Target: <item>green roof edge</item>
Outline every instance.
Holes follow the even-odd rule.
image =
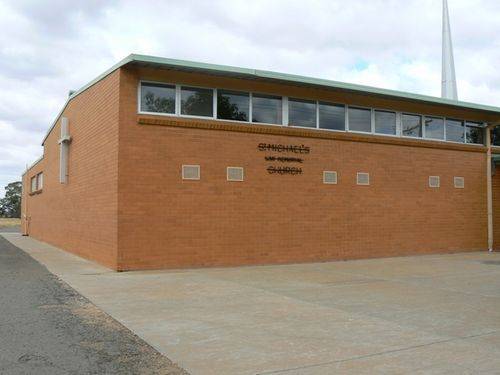
[[[500,113],[500,107],[452,100],[431,96],[394,90],[341,82],[330,80],[283,73],[230,66],[167,58],[136,54],[131,54],[126,57],[97,77],[69,96],[63,107],[50,127],[42,142],[42,146],[70,101],[90,87],[98,82],[116,70],[127,64],[135,62],[140,63],[147,63],[173,67],[184,68],[229,75],[234,74],[251,77],[255,77],[284,82],[302,84],[327,88],[345,90],[361,93],[411,100],[440,105],[445,105],[467,109],[478,110],[482,111]]]
[[[134,60],[132,58],[133,55],[129,55],[107,70],[85,85],[70,95],[68,97],[62,108],[49,128],[42,142],[42,146],[54,127],[70,101],[93,85],[100,81],[116,70]]]
[[[458,101],[426,95],[362,85],[342,82],[318,78],[282,73],[272,71],[243,68],[231,66],[172,59],[145,55],[131,54],[132,61],[143,62],[205,70],[222,73],[235,73],[263,78],[327,87],[366,93],[374,94],[427,102],[432,103],[485,111],[500,113],[500,107],[491,106],[468,102]]]

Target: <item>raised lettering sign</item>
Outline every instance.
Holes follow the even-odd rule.
[[[306,155],[310,153],[310,147],[303,145],[289,145],[277,144],[259,143],[257,148],[260,152],[265,152],[289,153]],[[271,165],[267,167],[267,173],[274,175],[299,175],[303,173],[302,167],[278,166]],[[264,159],[268,162],[289,163],[297,163],[301,164],[305,161],[300,157],[284,156],[266,155]]]

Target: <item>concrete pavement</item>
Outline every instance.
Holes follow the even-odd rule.
[[[47,375],[86,374],[163,374],[180,375],[185,373],[127,329],[97,308],[28,255],[0,236],[0,375],[27,374]]]
[[[281,374],[466,373],[500,373],[500,253],[474,253],[454,254],[295,265],[165,271],[149,271],[117,273],[38,241],[15,234],[2,234],[10,241],[27,252],[100,308],[130,329],[140,337],[192,374]]]

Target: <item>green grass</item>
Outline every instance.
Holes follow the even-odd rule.
[[[21,220],[18,218],[0,218],[0,228],[2,228],[18,226],[21,224]]]

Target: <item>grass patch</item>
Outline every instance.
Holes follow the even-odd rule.
[[[0,218],[0,228],[4,228],[11,227],[20,226],[21,224],[21,222],[20,218]]]

